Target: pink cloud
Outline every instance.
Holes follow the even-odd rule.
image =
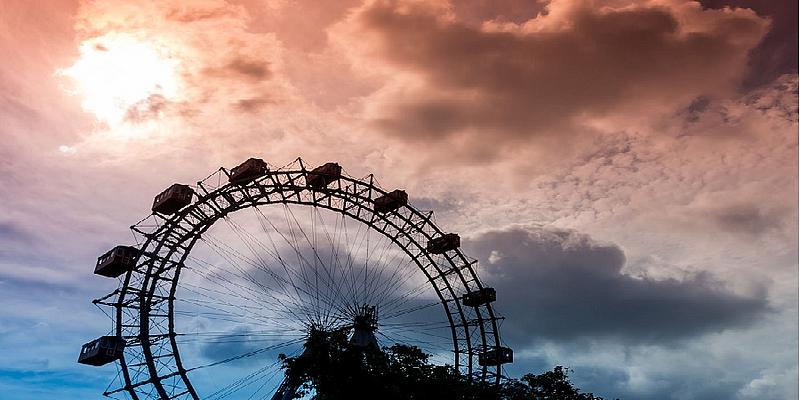
[[[390,83],[372,97],[366,114],[376,129],[404,141],[445,143],[467,158],[491,158],[527,143],[564,145],[587,131],[595,119],[634,114],[638,118],[663,114],[688,104],[698,96],[728,96],[736,89],[745,71],[748,51],[760,41],[769,22],[744,9],[704,10],[696,3],[677,1],[645,2],[613,2],[603,5],[590,2],[561,0],[548,3],[547,12],[521,23],[488,21],[479,27],[461,21],[446,7],[430,7],[408,2],[386,1],[371,2],[349,18],[347,28],[361,39],[354,52],[358,60],[386,73]]]

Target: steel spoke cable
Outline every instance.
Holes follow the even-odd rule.
[[[326,266],[330,265],[334,269],[334,257],[337,257],[338,252],[338,248],[331,236],[324,218],[317,207],[312,207],[312,220],[316,221],[317,219],[321,223],[323,232],[330,245],[327,263],[320,261]],[[346,307],[346,301],[341,291],[340,285],[335,278],[336,274],[331,272],[327,267],[325,269],[327,277],[330,281],[330,285],[334,290],[334,294],[339,301]],[[334,226],[335,236],[338,232],[338,217]],[[326,320],[332,311],[330,307],[326,312]]]
[[[300,338],[277,344],[264,347],[218,361],[203,365],[187,369],[186,372],[189,372],[212,367],[234,361],[255,356],[256,355],[272,350],[297,344],[303,343],[304,338]]]
[[[226,222],[232,230],[240,239],[250,251],[257,259],[257,261],[245,256],[244,255],[244,260],[254,267],[266,273],[276,281],[280,287],[284,287],[285,281],[279,278],[268,266],[268,265],[261,255],[256,249],[256,245],[269,254],[274,256],[271,252],[245,229],[237,224],[230,218],[226,218]],[[303,299],[302,298],[299,293],[295,293],[298,297],[298,301]],[[281,264],[283,261],[278,254],[277,259]],[[229,247],[235,254],[240,254],[233,249]],[[250,240],[245,239],[245,236],[249,236]],[[293,282],[289,283],[296,288]],[[291,280],[291,275],[287,277]]]
[[[278,320],[263,317],[251,316],[247,314],[230,312],[232,311],[210,306],[205,306],[207,308],[219,311],[221,312],[219,313],[184,310],[175,310],[176,315],[191,316],[203,316],[211,318],[230,320],[234,317],[241,317],[240,322],[247,322],[252,324],[265,326],[276,325],[288,326]],[[260,324],[254,321],[262,322]]]
[[[329,279],[336,295],[341,301],[342,305],[355,315],[358,311],[355,309],[349,309],[349,303],[344,296],[340,289],[341,285],[335,277],[337,274],[331,272],[327,266],[330,265],[333,267],[333,257],[336,256],[336,263],[334,264],[341,266],[341,263],[338,256],[340,246],[334,243],[333,239],[332,239],[322,216],[317,211],[317,215],[323,226],[323,230],[325,233],[326,237],[331,245],[330,261],[327,264],[320,259],[320,261],[323,265],[326,275]],[[338,228],[338,218],[337,220],[337,230]],[[314,207],[315,211],[316,207]]]
[[[389,329],[388,332],[407,333],[415,335],[413,336],[419,335],[423,335],[428,336],[446,341],[453,339],[448,336],[439,335],[434,333],[429,332],[429,330],[418,330],[410,328],[395,328],[393,329]]]
[[[383,267],[380,274],[375,274],[375,285],[370,294],[370,299],[374,299],[375,302],[385,302],[391,299],[388,292],[391,288],[401,284],[404,282],[396,277],[402,265],[409,265],[413,260],[407,259],[405,252],[395,252],[394,256],[385,265],[395,265],[390,275],[386,276],[382,273],[387,269]],[[379,307],[384,308],[383,304],[379,303]],[[398,262],[395,264],[395,259]]]
[[[394,265],[396,259],[400,259],[399,264],[406,260],[406,254],[401,252],[392,251],[394,254],[391,259],[385,260],[386,254],[390,249],[394,250],[393,243],[387,240],[380,257],[376,264],[380,265],[380,269],[376,268],[373,268],[374,272],[368,286],[372,288],[367,294],[367,301],[371,303],[375,303],[382,300],[380,293],[383,292],[383,288],[390,285],[395,278],[395,274],[386,275],[387,268],[391,270],[390,265]]]
[[[352,266],[349,261],[351,258],[352,242],[349,241],[349,233],[347,227],[347,217],[342,213],[337,219],[337,230],[334,235],[336,240],[335,263],[339,268],[338,279],[332,279],[337,282],[337,286],[343,288],[341,297],[348,311],[353,315],[358,314],[358,306],[354,300],[355,289],[352,280],[348,279],[349,274],[352,273]],[[342,259],[342,248],[347,258],[343,263]],[[341,245],[342,236],[344,238],[346,247]],[[356,233],[356,239],[358,238],[361,226],[359,226],[359,230]]]
[[[265,251],[277,261],[284,269],[287,274],[288,281],[282,278],[271,270],[269,270],[269,274],[279,285],[290,284],[295,290],[299,289],[292,279],[292,274],[303,281],[303,277],[296,273],[293,274],[288,271],[288,264],[281,256],[276,244],[272,237],[272,236],[264,223],[266,221],[272,224],[267,217],[261,212],[260,208],[256,206],[253,209],[257,217],[259,224],[269,240],[272,246],[272,250],[257,238],[244,228],[241,229],[242,232],[248,235]],[[309,296],[312,294],[303,289],[302,291]],[[273,228],[277,231],[277,227]]]
[[[236,334],[206,337],[202,336],[195,337],[194,335],[188,334],[181,334],[177,340],[188,342],[220,343],[259,341],[274,341],[278,339],[308,337],[307,333],[298,331],[291,331],[293,332],[266,334]]]
[[[259,312],[264,310],[265,306],[257,306],[241,304],[235,304],[227,302],[215,297],[212,297],[205,293],[195,290],[189,289],[187,284],[186,291],[196,294],[202,297],[211,299],[213,300],[204,300],[200,298],[184,298],[176,299],[176,301],[181,301],[188,302],[201,307],[204,307],[208,305],[212,305],[225,306],[243,310],[253,314],[256,317],[272,319],[277,315],[275,314],[266,315]],[[284,313],[287,311],[281,310],[272,310],[270,311]],[[225,293],[214,291],[224,295]]]
[[[254,292],[248,288],[246,290],[250,291],[259,296],[265,294],[269,294],[271,290],[259,282],[240,267],[234,262],[232,260],[228,261],[245,277],[242,278],[262,289],[258,292]],[[310,314],[307,309],[303,305],[302,296],[300,296],[297,287],[293,285],[293,286],[298,297],[290,301],[300,310],[297,310],[305,314],[310,318]],[[284,304],[283,302],[276,298],[274,299],[288,310],[293,313],[292,309]],[[221,257],[228,259],[223,253],[219,253]],[[218,249],[214,248],[215,252]]]
[[[354,271],[355,264],[356,260],[353,256],[353,254],[359,255],[369,233],[370,228],[363,224],[359,224],[359,228],[356,234],[356,240],[358,237],[363,225],[364,234],[362,235],[355,252],[351,251],[347,252],[348,260],[348,270],[353,290],[352,292],[353,300],[353,307],[356,311],[364,304],[359,304],[359,286],[358,277],[359,273]]]
[[[366,293],[366,297],[365,302],[370,302],[374,294],[378,289],[377,285],[380,283],[380,278],[384,277],[383,273],[385,272],[388,265],[393,265],[394,260],[398,257],[400,252],[394,252],[394,257],[388,262],[384,261],[387,252],[391,249],[395,249],[394,243],[389,239],[380,235],[377,235],[379,244],[383,243],[383,246],[378,259],[370,265],[375,265],[380,268],[372,268],[373,273],[369,283],[365,283],[365,288],[374,288]],[[385,279],[383,283],[387,283]]]
[[[245,256],[240,253],[233,251],[231,252],[227,251],[232,249],[219,249],[222,250],[229,256],[237,257],[249,264],[266,272],[275,280],[279,287],[287,296],[292,297],[286,290],[283,279],[279,277],[273,272],[269,269],[263,270],[257,262]],[[233,274],[242,279],[247,280],[249,279],[239,275]],[[291,299],[292,303],[296,305],[298,300],[296,299]],[[224,258],[229,259],[231,258],[221,255]],[[208,265],[213,266],[213,264],[207,263]],[[217,251],[216,249],[213,250]]]
[[[413,277],[406,277],[394,278],[392,283],[388,285],[384,285],[383,289],[379,292],[375,294],[375,298],[378,299],[380,308],[386,311],[389,311],[391,305],[398,301],[397,294],[398,288],[402,287]],[[403,263],[403,259],[398,265],[398,269],[405,264],[406,269],[412,269],[416,270],[416,267],[409,262]]]
[[[305,239],[306,241],[311,247],[315,257],[315,266],[319,261],[319,263],[325,271],[328,276],[331,275],[329,270],[325,262],[321,258],[318,253],[316,245],[311,242],[311,241],[294,214],[289,207],[286,207],[290,215],[298,229]],[[338,292],[337,291],[335,286],[331,287],[331,285],[326,282],[326,286],[334,293]],[[318,282],[319,274],[318,269],[314,268],[315,278]]]
[[[306,265],[310,265],[301,252],[299,246],[293,227],[289,220],[288,209],[288,205],[283,205],[283,213],[291,240],[287,242],[294,251],[300,268],[300,273],[307,288],[311,286],[307,270]],[[313,322],[314,324],[318,324],[319,317],[317,308],[313,306],[311,310],[316,318]]]
[[[346,293],[343,294],[347,309],[355,316],[358,312],[358,305],[355,296],[356,291],[352,274],[352,253],[354,242],[350,240],[350,234],[347,228],[347,220],[343,214],[341,217],[341,233],[339,239],[343,236],[346,246],[343,253],[337,250],[336,257],[340,272],[338,282],[341,282],[341,286],[345,289]],[[359,238],[361,231],[360,226],[356,233],[355,239]],[[342,258],[345,258],[343,262]]]
[[[319,301],[319,275],[318,271],[319,265],[318,261],[322,262],[321,261],[317,253],[316,248],[316,222],[314,218],[313,212],[315,207],[310,207],[311,220],[312,228],[312,233],[313,243],[310,244],[315,256],[314,261],[315,281],[314,285],[314,289],[316,294],[317,302],[317,308],[322,309]],[[322,311],[320,310],[320,324],[327,324],[327,320],[326,315],[323,315]],[[303,235],[304,235],[308,241],[308,238],[303,231]]]
[[[220,299],[212,295],[197,291],[189,288],[195,288],[203,291],[215,293],[225,296],[229,294],[228,293],[209,288],[194,285],[186,283],[184,290],[198,294],[200,296],[211,299],[211,301],[199,299],[200,298],[185,298],[175,299],[179,301],[200,303],[204,304],[194,304],[200,306],[207,304],[220,305],[228,304]],[[265,318],[273,319],[279,315],[286,315],[290,314],[296,320],[296,315],[286,310],[274,309],[272,311],[279,314],[274,314],[268,317],[260,313],[253,313],[256,315]],[[255,309],[262,309],[263,307],[240,305],[230,305],[235,308],[242,308],[248,311]]]
[[[399,296],[393,297],[391,301],[386,305],[388,311],[393,311],[407,303],[416,299],[423,294],[427,292],[424,290],[428,288],[428,282],[424,282],[412,288]]]
[[[260,261],[259,265],[265,265],[264,261],[258,253],[253,247],[252,245],[245,240],[241,230],[236,229],[234,224],[229,218],[225,218],[226,221],[232,228],[236,234],[248,248]],[[270,291],[264,285],[252,278],[251,277],[251,282],[255,284],[265,291]],[[309,310],[304,307],[309,313],[309,317],[312,318],[313,310]],[[301,299],[299,292],[295,285],[295,291],[299,299]],[[249,276],[250,275],[243,271],[241,272]]]
[[[253,312],[252,307],[246,306],[242,306],[241,308],[235,307],[237,309],[242,309],[247,310],[250,314],[241,314],[245,316],[252,316],[252,318],[262,321],[270,323],[283,324],[283,321],[288,320],[296,320],[293,318],[285,317],[281,318],[277,315],[268,316],[260,313]],[[204,300],[196,299],[181,298],[180,301],[199,307],[212,310],[220,311],[224,313],[229,313],[228,309],[216,307],[220,302],[213,302]],[[180,310],[188,313],[193,312],[201,312],[197,310]]]
[[[404,263],[402,258],[397,266],[397,273],[401,274],[401,278],[392,280],[394,283],[388,286],[382,293],[382,297],[390,297],[404,286],[409,280],[420,276],[416,273],[419,272],[418,266],[413,264],[413,260],[408,260]],[[426,280],[420,283],[420,285],[430,285],[430,281]]]
[[[299,274],[295,273],[295,276],[300,276],[302,281],[308,286],[309,286],[307,275],[305,273],[305,268],[303,263],[309,264],[307,259],[300,253],[295,244],[280,231],[257,206],[255,209],[260,216],[260,221],[263,221],[270,225],[275,232],[284,239],[287,244],[295,250],[295,253],[301,266],[301,273]],[[261,224],[262,228],[268,236],[276,252],[277,252],[277,246],[271,236],[270,232],[262,222]],[[333,307],[334,300],[329,299],[325,296],[324,301]],[[285,263],[282,264],[286,273],[291,276],[291,273]],[[288,223],[288,218],[284,211],[284,215]],[[296,243],[295,239],[294,243]]]
[[[220,399],[227,397],[249,384],[247,382],[260,375],[276,367],[280,363],[280,359],[270,364],[269,364],[243,377],[236,380],[206,397],[207,400]]]
[[[212,299],[212,301],[207,301],[199,299],[195,299],[181,298],[176,300],[187,302],[191,300],[198,302],[202,302],[205,304],[209,304],[222,305],[222,300],[217,297],[196,291],[189,288],[195,288],[199,290],[216,293],[224,296],[229,294],[214,289],[185,283],[184,286],[184,290],[196,293],[201,296]],[[272,311],[285,314],[291,314],[295,319],[299,318],[288,308],[284,307],[284,310],[276,309]],[[255,302],[256,300],[250,298],[242,295],[236,297],[244,298]],[[247,310],[258,307],[250,306],[243,306],[241,308],[246,308]],[[250,291],[248,287],[242,287],[243,290]],[[261,315],[261,318],[268,318],[259,313],[258,315]],[[270,319],[277,322],[274,317],[270,318]],[[234,305],[235,309],[240,307]]]
[[[232,290],[235,288],[241,289],[242,291],[259,295],[265,295],[275,301],[281,307],[277,309],[273,308],[272,311],[280,313],[284,315],[290,314],[297,319],[302,319],[294,310],[290,305],[302,310],[302,305],[294,303],[297,301],[290,297],[282,299],[271,291],[254,292],[251,288],[231,281],[224,276],[217,274],[205,276],[208,281],[217,285],[225,289],[229,293],[234,294],[234,297],[244,298],[251,301],[256,304],[261,304],[261,306],[247,306],[250,308],[266,308],[265,305],[269,305],[269,302],[265,302],[263,298],[259,300],[243,295],[245,293]],[[227,294],[210,288],[200,287],[202,290],[214,292],[223,295]],[[223,284],[220,281],[227,283],[228,285]]]
[[[245,308],[249,310],[253,309],[260,310],[264,309],[263,303],[263,299],[259,300],[246,296],[244,293],[232,290],[231,286],[241,289],[248,292],[253,292],[250,288],[235,282],[230,281],[227,277],[214,272],[206,272],[203,277],[209,282],[214,284],[225,290],[224,292],[214,289],[187,283],[186,286],[197,288],[200,290],[212,292],[222,295],[228,298],[232,297],[239,298],[250,301],[259,305],[236,305],[225,302],[217,297],[198,292],[195,290],[185,289],[191,292],[210,299],[212,304],[215,301],[229,306]],[[291,313],[291,309],[285,306],[281,300],[273,295],[271,291],[266,293],[270,297],[286,308],[286,312],[290,312],[293,316],[297,317],[296,314]],[[260,291],[253,294],[262,294]],[[227,285],[220,282],[221,281],[227,283]],[[262,313],[257,315],[265,316]]]
[[[247,274],[241,266],[236,262],[234,257],[238,258],[240,257],[229,249],[224,248],[220,246],[208,236],[204,241],[208,244],[209,248],[215,252],[232,266],[235,270],[219,268],[215,265],[200,259],[193,258],[196,262],[200,262],[209,267],[206,271],[197,270],[198,274],[208,280],[213,276],[227,281],[232,284],[227,278],[215,272],[215,270],[224,270],[236,277],[242,280],[254,283],[257,287],[259,283],[250,275]],[[254,267],[258,268],[258,263],[249,259],[242,257],[240,259]],[[261,292],[255,292],[260,296]],[[231,289],[226,287],[227,291]],[[236,274],[237,270],[240,274]],[[221,286],[225,286],[215,282]]]
[[[383,290],[381,290],[378,298],[385,299],[391,299],[398,290],[405,285],[406,282],[416,276],[415,272],[419,272],[417,266],[413,264],[413,259],[407,259],[401,256],[394,269],[390,278],[386,279],[386,283]],[[398,252],[398,255],[401,254],[405,255],[405,252]],[[398,274],[401,274],[400,278],[396,278]],[[426,280],[423,284],[430,284]]]
[[[173,311],[179,315],[186,315],[190,316],[195,315],[223,316],[224,317],[233,315],[243,317],[251,317],[244,320],[251,322],[256,321],[263,322],[263,325],[274,325],[289,326],[283,321],[294,321],[297,319],[285,317],[280,319],[277,315],[269,316],[251,313],[233,313],[228,309],[216,307],[220,304],[220,300],[214,301],[205,301],[200,299],[182,298],[176,300],[212,310],[220,311],[221,313],[205,312],[194,310],[186,310],[182,309]],[[188,283],[185,290],[190,291]],[[233,307],[237,309],[242,308]]]
[[[253,292],[251,288],[231,281],[222,275],[215,273],[209,273],[203,277],[208,281],[217,285],[225,289],[230,294],[236,297],[251,301],[256,304],[262,304],[263,302],[244,295],[244,293],[238,292],[229,287],[218,282],[217,279],[225,282],[230,285],[249,292]],[[301,319],[290,307],[286,305],[284,301],[272,294],[271,290],[264,292],[255,292],[253,294],[264,294],[273,299],[283,308],[282,312],[291,314],[294,318]],[[207,291],[211,291],[223,295],[227,294],[214,289],[202,287],[186,283],[186,286],[195,287]],[[297,304],[293,303],[294,299],[285,299],[293,305],[297,307],[301,307]],[[257,306],[249,306],[247,307],[260,308],[264,308]],[[276,312],[281,310],[272,310]],[[214,275],[214,279],[210,278]],[[212,298],[212,296],[207,296]]]
[[[260,369],[239,380],[235,385],[230,385],[218,391],[222,395],[213,395],[209,399],[215,397],[219,399],[225,398],[263,379],[264,381],[248,399],[250,399],[263,388],[266,384],[270,382],[281,369],[279,368],[275,368],[282,360],[276,360],[275,362]],[[300,350],[296,350],[289,354],[294,357]],[[265,372],[269,372],[268,376]],[[260,378],[256,376],[261,375]]]
[[[219,241],[215,241],[217,246],[225,248],[226,252],[230,253],[237,258],[256,268],[262,269],[275,279],[277,284],[283,289],[286,284],[292,284],[272,272],[270,268],[266,268],[266,264],[263,259],[255,260],[239,252],[231,246]],[[285,264],[279,254],[274,254],[267,248],[262,245],[262,249],[275,259],[281,264]],[[238,227],[238,225],[233,221],[229,219],[228,222],[231,227]],[[237,229],[234,233],[240,232],[248,235],[248,232],[242,229],[241,230]],[[252,253],[254,251],[250,249]]]
[[[301,290],[310,297],[311,294],[295,285],[292,279],[292,275],[305,282],[305,278],[296,271],[290,272],[288,265],[283,259],[271,234],[265,223],[267,223],[286,240],[287,244],[291,245],[288,240],[279,231],[272,223],[267,216],[263,214],[259,207],[254,207],[253,209],[256,213],[257,218],[262,229],[271,243],[273,252],[269,252],[274,256],[281,265],[288,278],[291,285],[295,291]],[[277,274],[275,274],[274,279],[277,279]],[[268,249],[264,245],[264,249]]]
[[[426,304],[415,306],[410,307],[396,312],[385,316],[386,319],[389,319],[398,317],[436,306],[440,306],[442,302],[438,301],[434,301]]]
[[[439,344],[417,338],[411,337],[395,331],[393,331],[391,336],[395,338],[399,338],[403,340],[396,343],[423,343],[426,347],[422,350],[427,350],[452,351],[452,349],[448,349],[443,347]],[[382,335],[389,337],[386,333],[381,332]]]
[[[322,326],[322,317],[320,307],[320,295],[318,290],[319,276],[319,272],[317,266],[318,263],[316,254],[316,250],[294,215],[291,209],[288,205],[284,205],[283,210],[289,232],[291,236],[294,249],[298,256],[302,257],[306,262],[313,275],[315,295],[312,300],[315,302],[313,309],[317,317],[316,322],[318,326]],[[314,264],[313,267],[309,261],[302,255],[301,248],[295,229],[295,225],[300,232],[315,254],[313,258]],[[307,285],[312,286],[310,276],[307,281]],[[290,218],[296,222],[293,224]],[[303,272],[307,273],[304,267]]]
[[[276,338],[248,338],[246,339],[231,339],[211,340],[183,339],[176,342],[181,344],[200,343],[204,344],[207,347],[211,345],[216,345],[236,343],[254,343],[261,342],[274,343],[276,340]],[[298,334],[296,335],[284,335],[279,338],[284,339],[288,337],[292,337],[298,339],[304,339],[307,335]]]

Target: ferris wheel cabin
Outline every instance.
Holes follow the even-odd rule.
[[[103,336],[83,345],[78,359],[78,363],[95,366],[101,366],[117,360],[121,358],[126,344],[123,338],[116,336]]]
[[[408,196],[406,192],[402,190],[395,190],[374,200],[374,212],[383,213],[393,211],[407,204],[408,200]]]
[[[504,364],[513,362],[513,350],[510,348],[501,346],[497,346],[487,351],[483,352],[478,355],[478,363],[482,366],[498,366]]]
[[[140,251],[136,248],[131,246],[116,246],[98,258],[94,273],[98,275],[115,278],[126,272],[132,270],[135,266]]]
[[[460,245],[460,235],[453,233],[448,233],[440,237],[432,239],[428,242],[426,247],[426,251],[432,254],[442,254],[448,251],[457,249]]]
[[[251,182],[257,178],[266,174],[269,170],[266,162],[261,159],[255,158],[250,158],[231,170],[229,177],[229,182],[236,184],[245,184]]]
[[[462,304],[466,306],[472,307],[476,307],[481,305],[490,303],[496,301],[496,291],[494,288],[486,287],[476,291],[467,293],[462,296]]]
[[[342,168],[338,163],[330,162],[315,168],[307,174],[306,181],[307,185],[313,188],[319,189],[327,187],[331,183],[337,180],[341,177]]]
[[[172,185],[155,197],[152,207],[152,211],[156,213],[168,215],[174,214],[184,207],[191,203],[194,192],[192,188],[187,185],[177,184],[178,183]]]

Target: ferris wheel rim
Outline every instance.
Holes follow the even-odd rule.
[[[197,186],[205,193],[199,194],[196,201],[169,218],[153,213],[151,217],[162,219],[162,223],[155,231],[138,230],[147,239],[140,244],[141,253],[146,254],[149,246],[155,246],[155,254],[165,248],[169,249],[167,257],[152,257],[139,287],[133,286],[132,276],[142,272],[137,269],[125,273],[118,295],[116,318],[116,334],[122,337],[130,337],[124,326],[123,306],[127,295],[139,290],[138,338],[145,359],[149,377],[144,384],[152,384],[160,398],[172,398],[161,383],[165,377],[180,377],[192,398],[199,399],[188,376],[190,370],[183,367],[176,338],[174,308],[175,294],[179,286],[181,271],[196,242],[217,222],[230,214],[252,207],[277,204],[320,207],[343,215],[368,226],[372,230],[383,235],[406,254],[426,277],[432,286],[447,314],[453,341],[453,358],[456,369],[465,368],[469,378],[499,382],[501,375],[500,365],[493,373],[488,366],[475,367],[478,350],[500,345],[498,320],[490,303],[473,307],[462,305],[459,296],[446,275],[455,274],[465,290],[459,292],[469,291],[469,281],[478,288],[484,287],[473,268],[474,263],[457,248],[444,257],[450,265],[450,270],[443,271],[432,255],[425,252],[423,243],[417,243],[405,229],[417,228],[414,232],[429,240],[445,233],[432,221],[432,212],[426,215],[410,205],[380,214],[365,206],[374,206],[374,194],[386,195],[388,192],[377,185],[369,174],[369,182],[342,174],[334,188],[312,188],[303,184],[309,171],[298,157],[299,169],[283,168],[272,170],[255,180],[246,184],[226,183],[208,191],[200,181]],[[174,269],[168,297],[157,301],[166,301],[168,308],[168,337],[176,369],[165,374],[156,367],[150,341],[150,311],[161,274],[170,269],[170,264]],[[413,254],[385,231],[374,225],[375,220],[381,220],[389,226],[389,217],[404,221],[403,230],[396,226],[398,235],[405,234],[419,251]],[[205,218],[196,218],[204,224],[192,230],[174,236],[184,222],[203,205],[214,212],[210,215],[200,212]],[[120,362],[125,385],[124,390],[137,400],[138,396],[134,389],[143,382],[134,382],[124,355]],[[353,206],[349,209],[333,207],[331,201],[337,195],[346,206],[348,199]],[[343,190],[343,182],[348,183],[354,188],[360,185],[369,193]],[[420,261],[426,259],[439,275],[431,276]],[[449,302],[457,309],[461,324],[457,324],[448,308]],[[470,321],[464,311],[473,308],[478,321]],[[179,261],[171,260],[178,248],[184,250]],[[310,200],[302,201],[300,194],[304,191],[311,193]],[[362,210],[368,211],[369,219],[360,218]],[[273,202],[268,194],[281,192]],[[228,201],[228,207],[220,207],[217,201]],[[480,343],[476,344],[472,339],[474,334],[480,336]],[[282,184],[279,177],[287,178],[290,185]],[[434,283],[439,278],[445,285],[441,288]],[[467,362],[462,366],[459,357],[465,355]],[[457,328],[464,332],[463,339],[458,337]],[[466,349],[459,348],[459,339],[465,343]],[[413,217],[423,225],[409,223]],[[441,293],[443,288],[451,295],[447,298]],[[238,193],[244,197],[230,202]],[[220,172],[228,175],[228,171],[221,167]],[[356,216],[349,211],[357,209]],[[401,214],[401,209],[406,212],[407,216]]]

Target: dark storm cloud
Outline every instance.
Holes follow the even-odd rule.
[[[544,135],[558,135],[562,140],[574,135],[576,119],[625,112],[651,113],[653,109],[679,107],[702,95],[727,91],[740,79],[745,67],[747,51],[758,42],[765,30],[766,21],[747,11],[725,13],[700,10],[699,6],[671,9],[664,6],[635,5],[614,9],[593,7],[562,1],[550,3],[562,10],[521,25],[481,28],[468,23],[446,18],[424,7],[400,6],[394,1],[374,2],[357,15],[364,32],[374,39],[377,54],[398,69],[420,75],[426,83],[420,90],[406,89],[394,96],[386,96],[383,111],[373,118],[376,125],[392,135],[425,140],[446,138],[473,129],[491,136],[493,145]],[[703,25],[687,26],[686,20],[697,20],[705,18]],[[475,145],[486,146],[485,140],[476,140]]]
[[[508,318],[504,326],[505,337],[516,343],[530,343],[538,339],[561,340],[612,338],[629,342],[662,344],[707,333],[749,325],[769,310],[764,292],[755,297],[740,296],[724,289],[707,276],[700,275],[680,280],[658,280],[628,276],[621,273],[626,261],[623,251],[616,246],[596,244],[587,236],[568,231],[537,229],[529,230],[514,229],[486,233],[466,244],[487,270],[490,282],[498,289],[498,307]]]
[[[700,0],[703,5],[710,8],[735,7],[740,7],[752,9],[761,16],[769,17],[771,21],[770,29],[761,42],[750,52],[749,71],[743,83],[743,88],[748,89],[771,82],[783,74],[796,74],[798,70],[798,1],[723,0]]]

